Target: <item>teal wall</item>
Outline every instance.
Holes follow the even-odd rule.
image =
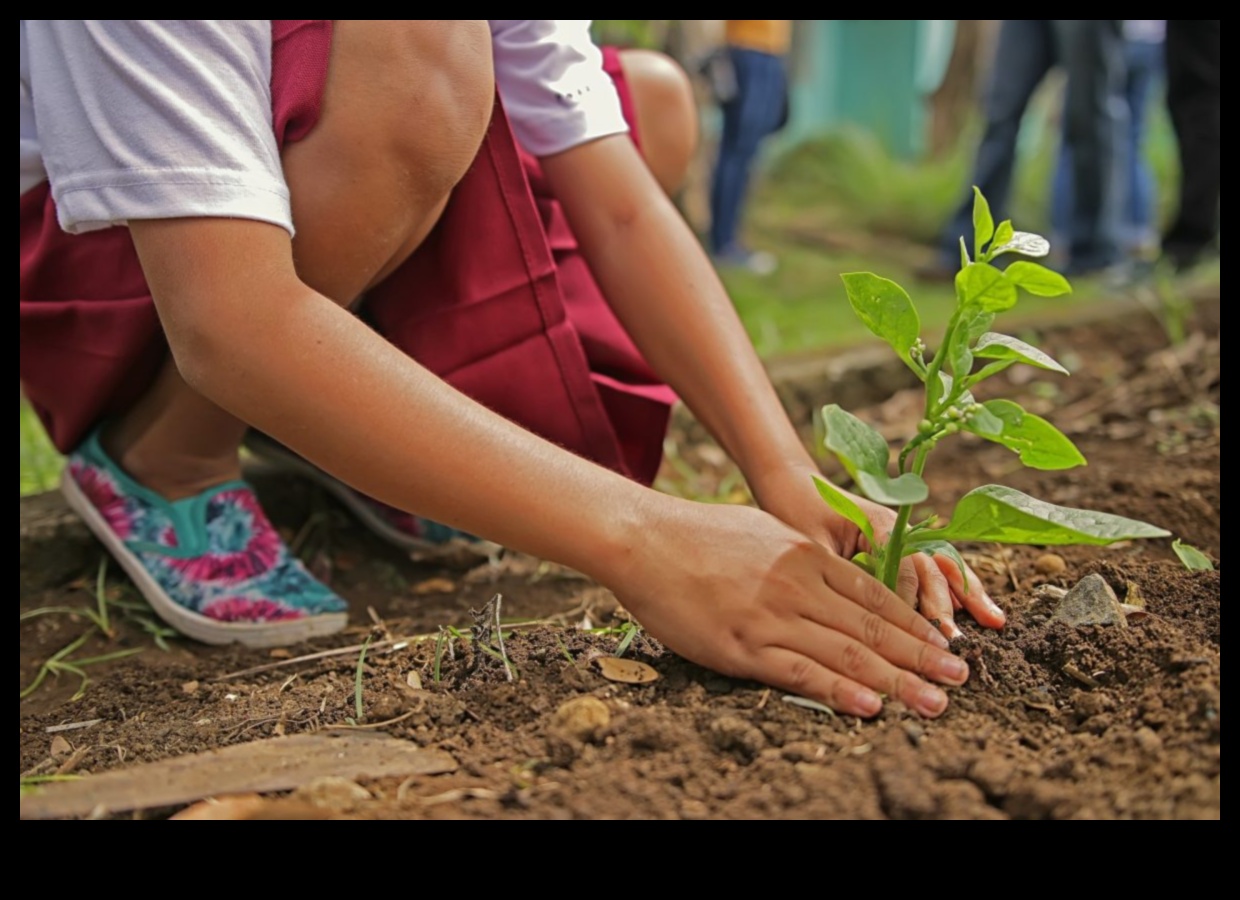
[[[926,124],[926,97],[937,88],[951,52],[954,30],[952,20],[796,20],[791,65],[791,113],[782,141],[789,145],[849,123],[872,131],[894,156],[905,158],[916,157],[924,148]]]

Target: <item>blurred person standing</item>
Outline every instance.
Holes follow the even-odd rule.
[[[725,53],[733,74],[733,89],[730,95],[720,97],[723,119],[722,133],[711,188],[711,220],[709,239],[711,254],[718,265],[743,267],[760,274],[769,274],[777,266],[774,257],[767,253],[751,251],[739,238],[739,227],[751,179],[752,164],[764,139],[782,127],[788,116],[788,88],[786,61],[791,43],[791,20],[725,20]]]
[[[1220,20],[1168,20],[1166,33],[1167,103],[1179,149],[1181,168],[1179,199],[1176,215],[1162,242],[1163,255],[1178,269],[1188,268],[1214,249],[1220,233],[1221,164]]]
[[[1117,226],[1122,167],[1118,163],[1126,121],[1123,103],[1118,101],[1124,70],[1121,20],[1002,20],[984,99],[985,131],[976,155],[970,184],[978,187],[989,201],[997,221],[1007,217],[1020,124],[1033,93],[1054,65],[1062,65],[1068,77],[1064,106],[1064,141],[1072,150],[1073,218],[1065,272],[1078,275],[1107,269],[1121,260]],[[973,193],[970,187],[942,234],[937,260],[916,273],[925,280],[950,280],[958,269],[960,236],[971,233]]]
[[[1147,260],[1158,252],[1158,228],[1155,222],[1157,184],[1144,152],[1144,148],[1153,94],[1164,74],[1166,20],[1123,20],[1125,71],[1122,96],[1127,106],[1128,120],[1123,146],[1122,193],[1119,203],[1119,233],[1122,252],[1138,260]],[[1066,245],[1070,244],[1073,213],[1073,179],[1071,151],[1065,138],[1062,145],[1053,183],[1051,216],[1052,232]]]

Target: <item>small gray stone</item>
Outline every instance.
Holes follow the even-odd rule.
[[[1116,595],[1108,583],[1099,574],[1091,574],[1082,579],[1057,603],[1052,618],[1074,626],[1093,625],[1112,625],[1122,628],[1127,628],[1127,620]]]

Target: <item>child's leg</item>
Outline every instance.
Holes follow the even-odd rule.
[[[247,486],[237,480],[237,451],[246,426],[190,389],[169,361],[139,399],[111,420],[105,447],[92,433],[71,454],[64,488],[69,501],[116,556],[161,616],[191,637],[214,643],[237,641],[253,646],[284,644],[339,630],[346,622],[344,602],[312,577],[282,542]],[[325,82],[312,86],[323,107],[303,141],[285,145],[283,157],[298,233],[292,245],[298,274],[308,284],[345,306],[406,258],[433,227],[451,191],[475,155],[489,120],[494,94],[489,65],[489,34],[485,23],[346,23],[337,27]],[[276,81],[292,62],[274,45],[273,94],[279,126],[281,98]],[[28,305],[25,263],[23,259],[23,326]],[[316,49],[326,58],[328,31]]]

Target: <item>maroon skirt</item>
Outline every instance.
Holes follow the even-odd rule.
[[[393,343],[447,382],[495,411],[555,443],[647,484],[657,471],[673,393],[652,372],[608,306],[535,159],[518,147],[499,103],[479,153],[428,238],[404,264],[365,298],[360,312]],[[71,237],[60,230],[46,182],[20,199],[20,380],[58,449],[71,450],[100,419],[123,412],[147,389],[167,355],[166,343],[127,228],[117,227]],[[272,97],[276,135],[281,145],[304,138],[318,120],[330,49],[331,22],[322,20],[273,21]],[[635,125],[630,96],[615,51],[604,50],[608,70],[616,82],[630,127]]]

